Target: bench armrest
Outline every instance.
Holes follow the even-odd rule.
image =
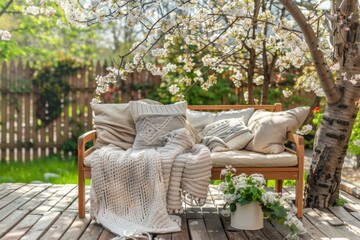
[[[304,168],[304,138],[301,136],[297,134],[293,133],[288,133],[287,136],[287,140],[295,144],[296,150],[295,150],[298,160],[298,167],[300,168]]]
[[[78,139],[78,164],[79,168],[83,168],[84,166],[84,161],[85,157],[95,150],[94,146],[93,146],[86,150],[85,147],[88,142],[93,141],[95,144],[96,136],[96,130],[91,130],[81,135]]]

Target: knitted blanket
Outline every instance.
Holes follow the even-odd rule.
[[[200,205],[205,203],[208,189],[208,185],[211,174],[211,165],[209,149],[199,144],[194,144],[186,129],[174,130],[169,136],[166,145],[157,149],[136,150],[132,149],[124,150],[109,146],[94,151],[91,155],[92,176],[91,193],[91,216],[105,227],[114,233],[123,237],[127,231],[135,231],[155,233],[163,233],[180,231],[180,221],[176,221],[170,214],[182,212],[182,200]]]

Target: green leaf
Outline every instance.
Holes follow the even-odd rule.
[[[252,202],[253,201],[247,200],[249,199],[240,198],[240,200],[238,201],[242,207],[243,206],[246,205]]]
[[[234,203],[230,203],[230,211],[233,212],[236,210],[236,204]]]

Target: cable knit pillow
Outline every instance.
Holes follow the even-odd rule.
[[[135,125],[129,109],[129,104],[97,104],[91,103],[91,107],[93,111],[94,115],[94,124],[96,129],[97,135],[97,139],[95,143],[95,147],[99,148],[106,145],[113,144],[124,149],[127,149],[131,147],[134,141],[136,132],[135,131]]]
[[[248,126],[252,132],[255,136],[246,147],[245,149],[250,151],[254,151],[267,154],[274,154],[278,153],[283,152],[285,148],[284,144],[286,141],[286,136],[288,132],[294,131],[300,127],[306,118],[309,112],[310,107],[298,107],[293,109],[285,111],[279,112],[270,112],[262,110],[255,111],[249,120]]]
[[[187,104],[185,101],[173,104],[167,105],[155,105],[149,104],[142,102],[137,101],[133,101],[129,103],[130,111],[133,117],[135,123],[136,131],[136,135],[133,147],[135,149],[154,148],[165,145],[165,137],[172,131],[180,128],[184,128],[186,124],[186,114]]]
[[[201,134],[204,138],[210,136],[219,138],[223,140],[227,147],[234,150],[239,150],[245,147],[254,136],[250,131],[241,118],[229,118],[231,119],[226,119],[215,122],[205,127]]]

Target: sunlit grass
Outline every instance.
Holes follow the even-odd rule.
[[[51,157],[42,159],[38,159],[30,162],[24,163],[10,163],[0,164],[0,183],[23,183],[40,182],[56,184],[78,184],[77,163],[76,158],[63,159],[56,157]],[[54,173],[58,175],[58,177],[53,177]]]

